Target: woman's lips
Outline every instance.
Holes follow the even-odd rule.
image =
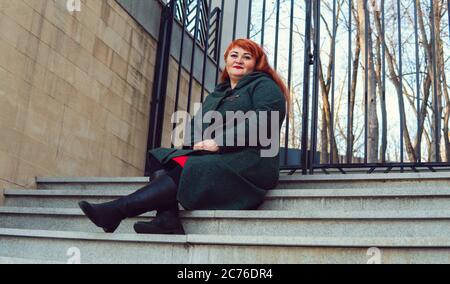
[[[241,70],[244,68],[236,66],[234,67],[233,68]]]

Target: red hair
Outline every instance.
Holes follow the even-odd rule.
[[[289,112],[290,99],[290,95],[289,91],[284,82],[278,74],[269,64],[268,60],[267,55],[264,50],[260,45],[253,41],[248,39],[237,39],[230,44],[225,52],[224,57],[225,62],[227,58],[232,49],[236,47],[239,47],[243,49],[252,54],[252,55],[256,60],[255,71],[267,73],[275,82],[279,87],[284,95],[287,103],[287,109]],[[221,76],[221,82],[228,81],[230,78],[226,68],[225,68]]]

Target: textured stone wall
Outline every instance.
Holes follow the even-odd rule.
[[[81,0],[81,12],[68,12],[66,0],[0,0],[0,188],[13,187],[34,187],[35,176],[142,176],[145,164],[149,109],[155,61],[156,41],[148,34],[113,0]]]

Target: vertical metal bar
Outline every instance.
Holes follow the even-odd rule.
[[[237,28],[237,20],[239,4],[239,0],[235,0],[235,5],[233,26],[233,42],[236,38]]]
[[[213,0],[209,0],[209,4],[207,8],[208,9],[207,14],[205,21],[207,22],[207,28],[206,39],[204,49],[204,56],[203,60],[202,77],[201,94],[201,98],[200,102],[203,102],[204,98],[205,89],[206,65],[208,52],[209,46],[210,33],[211,19],[211,1]]]
[[[305,0],[305,37],[304,59],[303,82],[304,82],[303,93],[302,123],[301,152],[301,158],[302,174],[305,175],[307,174],[308,164],[308,150],[307,152],[308,144],[308,129],[309,123],[308,119],[309,109],[309,96],[310,74],[310,66],[311,44],[311,19],[312,5],[310,0]]]
[[[335,85],[335,62],[336,62],[335,58],[336,48],[335,50],[336,36],[337,31],[336,26],[336,16],[337,18],[336,11],[336,0],[333,0],[333,39],[332,37],[333,43],[332,54],[333,58],[332,67],[332,79],[331,92],[332,90],[331,99],[331,111],[330,132],[330,164],[333,164],[333,158],[334,150],[333,152],[334,144],[334,107]]]
[[[368,15],[369,17],[368,11],[367,0],[364,0],[363,3],[364,10],[365,36],[364,34],[365,40],[365,70],[364,93],[364,110],[365,108],[364,115],[365,120],[364,125],[365,125],[364,146],[364,163],[367,164],[368,162],[368,78],[369,74],[368,70],[369,66],[369,50],[368,46],[369,40],[368,40],[370,35],[369,32],[369,24]]]
[[[212,8],[212,0],[209,0],[208,7],[207,19],[208,27],[209,33],[208,31],[208,36],[209,40],[208,43],[211,42],[211,44],[209,44],[209,46],[207,54],[210,55],[209,49],[211,48],[212,44],[215,40],[211,41],[211,37],[210,32],[211,34],[211,28],[214,26],[214,30],[212,30],[215,33],[217,29],[217,25],[215,25],[214,24],[216,20],[214,19],[215,13],[215,12]]]
[[[398,21],[397,26],[398,37],[399,53],[399,70],[400,92],[400,96],[403,100],[403,77],[402,44],[402,36],[401,31],[402,33],[401,24],[401,11],[400,0],[397,0],[397,17]],[[403,137],[404,129],[404,117],[401,111],[400,112],[400,163],[404,164],[404,141]]]
[[[218,13],[218,18],[220,15],[220,23],[218,40],[217,45],[217,53],[216,64],[217,62],[216,69],[216,76],[215,85],[219,84],[218,83],[219,77],[219,72],[222,54],[221,53],[221,48],[223,32],[223,25],[224,5],[225,5],[224,2],[226,0],[222,0],[221,5],[221,9]]]
[[[264,46],[265,41],[264,43],[265,27],[266,10],[266,0],[263,0],[262,16],[262,20],[261,35],[261,43],[260,41],[261,46]]]
[[[353,142],[351,140],[352,134],[350,128],[352,122],[350,120],[351,116],[351,112],[350,105],[351,107],[352,84],[352,62],[353,58],[352,43],[352,0],[348,0],[349,4],[348,17],[349,26],[348,33],[348,49],[349,53],[348,60],[348,96],[347,119],[347,146],[346,157],[348,165],[352,162],[352,155],[351,146]]]
[[[183,19],[182,20],[183,16],[183,12],[179,10],[182,10],[183,8],[181,7],[180,9],[180,5],[176,5],[176,17],[179,17],[180,23]],[[178,4],[178,1],[177,2]]]
[[[414,18],[415,40],[415,46],[416,68],[416,90],[417,104],[416,108],[417,114],[417,134],[418,136],[421,131],[420,126],[421,115],[420,108],[420,57],[419,50],[418,21],[418,9],[416,0],[414,0]],[[420,163],[421,161],[421,137],[418,137],[418,144],[417,146],[418,154],[416,158],[416,162]]]
[[[161,146],[163,125],[164,121],[164,116],[165,100],[167,89],[169,57],[170,57],[170,50],[172,35],[173,22],[175,14],[175,8],[176,2],[173,0],[167,5],[163,7],[163,10],[160,23],[160,28],[155,69],[154,82],[152,92],[152,99],[150,104],[149,128],[147,142],[147,152],[150,150]],[[149,175],[149,169],[148,158],[145,167],[145,175]]]
[[[382,48],[382,98],[385,103],[386,101],[386,59],[385,52],[386,54],[385,35],[385,30],[386,32],[385,25],[385,1],[383,0],[381,1],[382,11],[382,43],[383,41]],[[385,126],[387,130],[387,119],[384,125]],[[384,153],[383,161],[385,161],[385,159],[386,153]],[[387,137],[384,138],[385,140],[387,146]]]
[[[317,127],[318,123],[319,91],[319,79],[318,81],[320,58],[320,14],[321,16],[320,7],[320,0],[315,0],[314,5],[314,35],[314,60],[313,83],[313,93],[312,116],[312,126],[311,133],[312,131],[311,143],[310,162],[309,167],[310,174],[314,174],[315,158],[317,147]]]
[[[183,55],[184,45],[185,35],[187,31],[186,29],[187,17],[186,8],[187,10],[186,0],[181,0],[182,5],[181,10],[182,10],[181,14],[182,26],[182,33],[180,46],[179,61],[179,65],[177,77],[176,95],[175,100],[174,113],[177,113],[178,109],[179,100],[180,92],[180,82],[181,74],[183,67]],[[176,126],[176,123],[172,123],[172,130],[174,130]],[[175,146],[172,143],[171,147]],[[176,122],[177,118],[175,118]]]
[[[207,18],[206,11],[205,12],[206,1],[208,0],[197,0],[197,2],[200,6],[201,7],[200,12],[199,32],[199,41],[200,45],[204,46],[205,45],[206,37],[207,23],[205,18]]]
[[[217,6],[213,11],[212,13],[215,14],[214,27],[214,38],[211,42],[210,50],[212,46],[213,48],[213,54],[209,53],[213,60],[217,63],[218,53],[218,43],[220,23],[220,10]]]
[[[250,39],[250,30],[251,26],[252,12],[252,0],[249,0],[248,17],[247,35],[247,38]]]
[[[294,13],[294,8],[295,0],[291,0],[291,4],[290,25],[290,31],[289,44],[288,75],[288,89],[290,94],[292,94],[292,63],[293,41],[293,35]],[[291,118],[287,117],[286,121],[285,138],[286,136],[285,143],[285,161],[287,161],[288,157],[289,139],[289,133],[290,119]]]
[[[199,29],[199,25],[200,7],[201,3],[197,2],[196,11],[195,26],[193,43],[192,48],[191,61],[190,70],[189,77],[190,75],[189,84],[188,97],[187,112],[190,112],[191,100],[192,96],[193,78],[195,59],[195,53],[197,44],[197,40]]]
[[[450,36],[450,0],[447,0],[447,10],[448,20],[449,34],[449,38]]]
[[[435,123],[436,127],[435,132],[435,144],[436,162],[440,162],[440,147],[439,149],[440,141],[440,113],[438,105],[437,84],[437,64],[436,57],[437,57],[435,37],[436,33],[435,28],[435,16],[433,0],[430,0],[431,14],[431,36],[433,53],[432,57],[433,71],[433,85],[434,101]]]
[[[280,0],[277,0],[277,5],[276,22],[275,41],[275,46],[274,65],[274,69],[277,70],[278,68],[278,58],[279,40],[279,31],[280,13]],[[293,3],[294,0],[292,0]]]

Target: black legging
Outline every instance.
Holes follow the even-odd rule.
[[[154,172],[158,170],[165,169],[168,173],[168,174],[175,182],[178,186],[181,175],[181,173],[183,168],[177,163],[175,161],[171,160],[165,165],[161,164],[158,160],[151,155],[148,155],[148,161],[150,169],[149,171],[150,175],[154,173]]]

